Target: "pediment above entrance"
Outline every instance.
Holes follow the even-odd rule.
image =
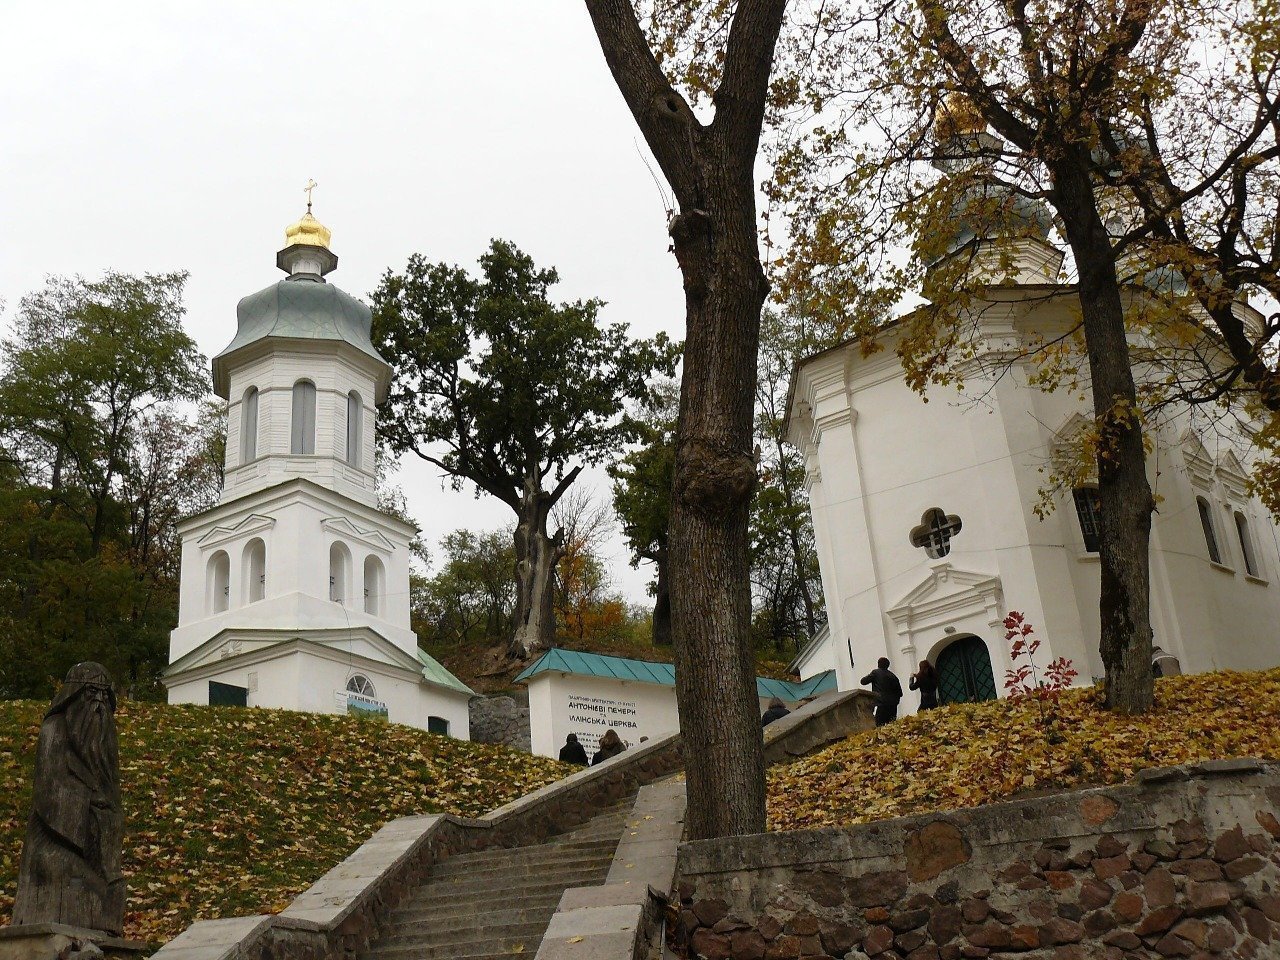
[[[945,561],[930,565],[928,574],[895,604],[886,610],[886,614],[894,623],[899,634],[909,633],[917,627],[938,625],[977,613],[984,614],[987,620],[1000,619],[1003,602],[1000,578],[995,575],[961,569]]]

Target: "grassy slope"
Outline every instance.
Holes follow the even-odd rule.
[[[471,744],[375,721],[289,712],[125,703],[117,713],[126,822],[124,868],[130,882],[126,934],[146,940],[168,940],[194,920],[277,911],[391,818],[434,811],[476,816],[561,776],[570,768],[498,747]],[[9,920],[28,806],[36,740],[45,703],[0,701],[0,923]]]
[[[771,829],[784,830],[863,822],[994,802],[1022,793],[1122,782],[1140,768],[1173,765],[1211,758],[1250,757],[1280,759],[1280,669],[1255,673],[1226,672],[1164,679],[1156,684],[1156,710],[1142,717],[1124,718],[1101,711],[1096,690],[1070,690],[1057,704],[1045,706],[1053,734],[1047,737],[1035,703],[1002,701],[952,706],[908,717],[878,731],[860,734],[769,774],[769,816]]]

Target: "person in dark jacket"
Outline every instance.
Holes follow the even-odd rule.
[[[762,727],[767,726],[774,721],[782,718],[790,713],[780,698],[775,696],[769,702],[768,708],[762,716]]]
[[[860,684],[870,684],[876,697],[875,722],[876,727],[883,726],[896,719],[898,704],[903,696],[903,691],[899,680],[891,670],[889,658],[881,657],[878,661],[877,668],[861,680]]]
[[[920,691],[919,709],[923,710],[935,708],[939,705],[938,696],[938,674],[933,665],[927,659],[920,661],[918,671],[909,678],[909,689]]]
[[[601,739],[599,744],[599,748],[592,760],[592,765],[597,765],[619,754],[625,750],[625,745],[613,729],[609,729]]]
[[[571,733],[566,737],[566,742],[559,752],[559,761],[587,767],[589,761],[585,750],[578,740],[576,734]]]

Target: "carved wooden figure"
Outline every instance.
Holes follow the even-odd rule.
[[[13,917],[13,924],[53,922],[121,934],[126,892],[121,867],[123,822],[119,783],[118,751],[114,715],[116,701],[108,674],[101,665],[87,661],[72,668],[46,714],[39,734],[32,809],[25,839]]]

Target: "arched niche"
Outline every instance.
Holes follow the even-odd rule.
[[[254,537],[244,547],[242,565],[244,572],[244,596],[249,604],[265,599],[266,589],[266,551],[265,542],[260,538]]]
[[[386,580],[385,568],[380,558],[372,554],[365,557],[363,575],[364,611],[368,614],[380,617],[384,615]]]
[[[350,551],[344,543],[336,541],[331,544],[329,552],[329,599],[334,602],[348,605],[352,596],[352,560]]]
[[[228,554],[222,550],[218,550],[210,557],[207,565],[206,586],[206,608],[211,615],[227,611],[229,604],[230,562]]]

